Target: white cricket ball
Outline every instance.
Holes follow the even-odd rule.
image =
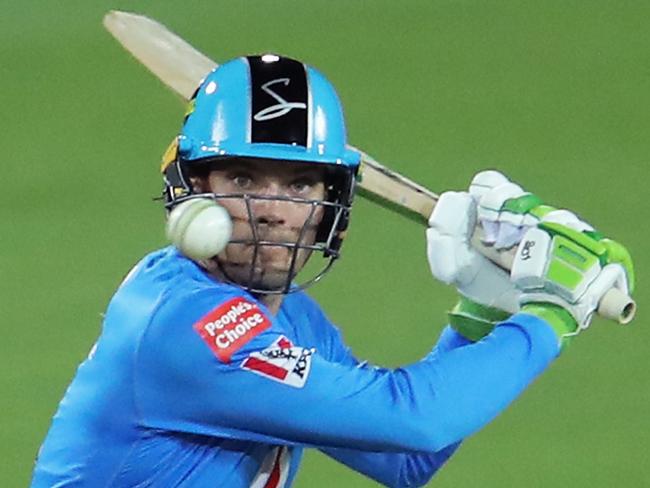
[[[166,231],[168,239],[186,256],[194,260],[201,260],[210,258],[220,253],[226,246],[231,237],[232,231],[232,221],[227,211],[213,200],[201,198],[194,198],[177,205],[168,216]]]

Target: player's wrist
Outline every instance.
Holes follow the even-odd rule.
[[[484,305],[461,295],[459,301],[452,310],[448,313],[449,323],[451,327],[464,337],[472,341],[478,341],[490,333],[497,323],[507,319],[510,315],[510,313],[500,309]]]
[[[561,348],[565,347],[569,344],[570,340],[576,333],[578,329],[578,325],[576,319],[564,308],[556,304],[550,303],[528,303],[522,306],[521,312],[533,315],[545,321],[553,330],[558,338]]]

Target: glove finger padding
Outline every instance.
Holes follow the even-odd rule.
[[[463,285],[471,281],[478,271],[477,253],[471,247],[469,242],[476,223],[476,204],[467,192],[447,192],[442,194],[429,220],[429,228],[426,232],[427,238],[427,255],[431,271],[434,277],[447,284]]]
[[[540,198],[523,190],[520,186],[510,182],[505,182],[484,193],[478,203],[477,217],[484,231],[483,241],[486,245],[491,246],[498,250],[506,250],[518,245],[524,233],[539,222],[540,218],[534,211],[542,207]]]
[[[541,221],[548,223],[554,223],[562,225],[581,232],[593,232],[595,228],[580,219],[577,215],[570,211],[563,209],[553,209],[544,215]]]
[[[508,180],[506,176],[494,170],[487,170],[479,173],[474,177],[470,185],[469,192],[478,205],[477,212],[477,218],[483,230],[482,242],[498,250],[509,249],[518,244],[527,228],[537,223],[539,219],[530,217],[527,213],[531,206],[541,203],[538,198],[525,191],[518,185]]]
[[[479,202],[482,197],[492,189],[505,183],[509,183],[509,180],[506,176],[499,172],[494,170],[485,170],[476,174],[471,181],[469,188],[469,192],[476,202]]]

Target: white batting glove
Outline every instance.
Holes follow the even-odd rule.
[[[429,220],[429,227],[427,231],[427,252],[430,268],[434,277],[443,282],[455,286],[460,294],[479,304],[513,313],[518,310],[518,294],[507,273],[475,250],[470,242],[477,220],[477,203],[470,194],[465,192],[447,192],[442,194]]]
[[[461,300],[450,314],[450,324],[463,335],[476,341],[490,331],[494,324],[519,310],[519,292],[513,285],[507,272],[476,251],[470,242],[478,220],[483,225],[486,241],[497,249],[506,249],[518,243],[523,233],[523,222],[515,222],[505,213],[501,215],[500,210],[504,203],[527,194],[503,175],[495,171],[484,171],[474,176],[468,192],[447,192],[442,194],[430,218],[427,233],[427,256],[433,276],[444,283],[454,285],[461,295]]]

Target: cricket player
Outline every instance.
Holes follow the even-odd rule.
[[[149,254],[128,274],[108,305],[101,335],[67,390],[40,451],[33,476],[32,487],[180,487],[275,488],[292,486],[305,448],[315,448],[384,485],[394,487],[422,486],[449,459],[465,438],[480,429],[511,403],[560,353],[567,340],[588,326],[601,296],[613,286],[630,293],[633,284],[632,263],[624,247],[602,236],[570,211],[553,209],[494,170],[476,174],[467,192],[444,193],[429,222],[427,254],[433,276],[458,288],[460,300],[449,316],[449,323],[428,355],[417,362],[397,369],[380,368],[354,358],[338,330],[302,288],[321,277],[339,255],[349,219],[360,155],[348,148],[341,105],[331,84],[316,69],[285,57],[265,55],[233,59],[208,75],[192,99],[180,133],[165,156],[163,168],[168,209],[189,198],[216,198],[233,220],[232,240],[220,254],[197,263],[170,246]],[[509,275],[473,250],[468,241],[477,223],[483,227],[486,243],[502,250],[523,246]],[[313,276],[297,276],[309,259],[323,261]]]

